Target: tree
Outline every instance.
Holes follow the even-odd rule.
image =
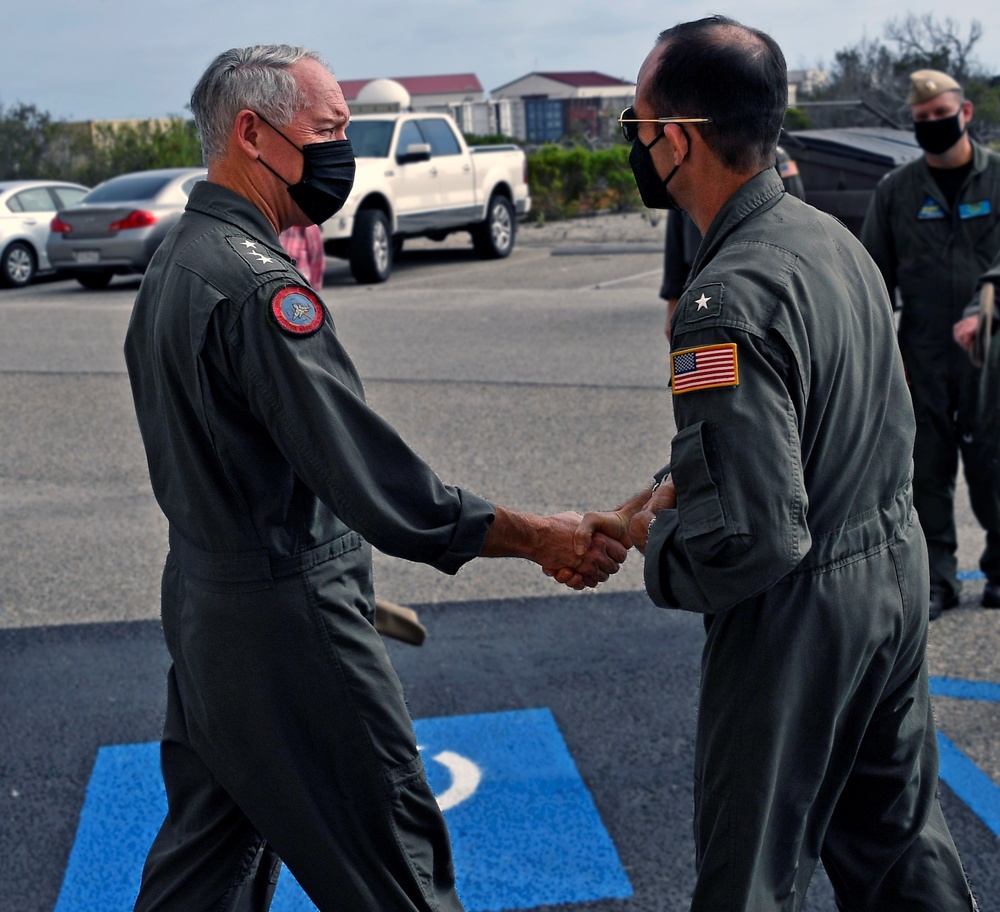
[[[193,121],[174,118],[166,120],[95,123],[91,129],[92,149],[84,183],[95,183],[115,175],[134,171],[170,167],[194,167],[201,164],[200,145]]]
[[[43,157],[52,123],[50,115],[31,104],[20,103],[7,110],[0,104],[0,179],[28,179],[43,176]]]
[[[983,29],[979,20],[972,20],[967,38],[961,38],[959,22],[949,17],[939,24],[930,13],[920,16],[910,14],[902,20],[890,20],[884,27],[885,37],[896,44],[900,65],[911,71],[923,68],[935,69],[947,72],[963,85],[970,77],[982,75],[980,68],[972,57],[973,49],[982,37]]]
[[[54,121],[49,114],[30,104],[20,103],[6,110],[0,104],[0,179],[59,179],[77,182],[92,186],[110,177],[131,171],[168,167],[188,167],[201,165],[200,144],[193,120],[176,117],[160,120],[145,120],[121,122],[80,122]]]
[[[979,20],[972,20],[964,36],[960,23],[949,17],[940,22],[930,14],[918,16],[912,14],[900,19],[889,20],[884,26],[884,41],[863,39],[855,45],[836,51],[827,83],[802,100],[796,126],[801,126],[803,116],[810,126],[820,127],[862,125],[885,125],[888,120],[905,127],[911,118],[905,101],[909,88],[909,74],[918,69],[935,69],[947,72],[963,85],[966,95],[975,105],[974,125],[977,135],[984,140],[1000,138],[1000,87],[974,56],[974,49],[983,36],[983,28]]]

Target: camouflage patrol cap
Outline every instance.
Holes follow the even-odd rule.
[[[914,71],[910,76],[911,84],[907,102],[911,105],[925,102],[947,91],[962,91],[961,86],[949,75],[940,71],[928,69]]]

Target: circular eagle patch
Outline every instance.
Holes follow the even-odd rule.
[[[320,329],[324,320],[324,311],[322,303],[311,289],[304,286],[294,285],[284,287],[277,292],[272,299],[270,307],[271,316],[279,328],[286,333],[297,336],[311,335]]]

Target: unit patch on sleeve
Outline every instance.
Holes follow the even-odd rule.
[[[295,336],[306,336],[317,332],[323,324],[325,312],[322,303],[310,288],[298,284],[279,289],[272,298],[270,306],[270,318],[285,333]]]
[[[682,350],[671,354],[671,386],[674,395],[700,390],[723,387],[733,387],[739,385],[738,356],[736,343],[724,343]]]

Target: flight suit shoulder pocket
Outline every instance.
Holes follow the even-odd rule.
[[[686,538],[712,532],[725,526],[725,518],[719,488],[713,479],[706,450],[706,422],[699,422],[682,431],[674,438],[671,455],[672,472],[679,489],[683,491],[683,496],[678,498],[678,514]]]
[[[696,560],[707,561],[724,554],[739,553],[753,541],[752,522],[733,514],[732,505],[727,504],[727,494],[721,459],[712,436],[710,425],[703,421],[684,429],[674,438],[671,457],[671,470],[678,492],[678,515],[683,536],[689,552]]]

